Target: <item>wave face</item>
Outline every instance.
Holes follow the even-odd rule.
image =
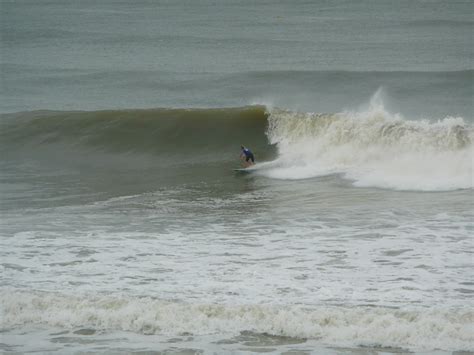
[[[238,151],[241,140],[257,141],[265,130],[267,115],[263,106],[251,106],[239,108],[213,109],[161,109],[139,110],[81,111],[66,112],[62,111],[39,111],[2,115],[1,145],[6,152],[18,149],[26,149],[30,152],[53,145],[72,147],[77,150],[86,148],[90,151],[117,153],[138,153],[163,154],[182,152],[189,154],[208,150],[217,154],[228,148]]]
[[[387,188],[401,190],[412,190],[433,191],[472,188],[473,150],[473,129],[459,117],[448,117],[438,122],[405,120],[402,116],[389,114],[381,105],[373,101],[368,110],[361,112],[347,112],[332,114],[302,113],[285,110],[275,109],[270,111],[269,126],[267,133],[270,142],[278,146],[279,158],[266,165],[261,173],[268,177],[282,179],[303,179],[337,173],[353,181],[355,186]]]
[[[201,335],[217,333],[233,334],[246,331],[298,338],[317,339],[323,343],[331,345],[396,347],[415,350],[430,349],[462,349],[471,350],[474,339],[471,329],[474,313],[467,309],[449,310],[437,309],[400,310],[378,307],[319,307],[242,305],[190,304],[165,301],[149,298],[99,296],[93,297],[78,297],[53,294],[17,292],[3,293],[1,299],[3,322],[5,327],[32,324],[40,324],[63,328],[88,327],[99,330],[118,330],[144,334],[154,334],[177,335],[184,334]]]

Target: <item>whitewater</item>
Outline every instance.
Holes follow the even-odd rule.
[[[258,170],[268,177],[286,179],[301,179],[340,173],[353,182],[355,186],[387,188],[402,190],[437,191],[473,188],[473,145],[474,131],[472,125],[467,124],[462,117],[448,117],[434,122],[427,119],[417,120],[408,120],[399,114],[391,114],[385,109],[382,98],[383,92],[380,88],[371,99],[367,110],[332,114],[296,112],[278,109],[271,109],[267,134],[270,144],[277,144],[279,156],[276,160],[260,166]]]

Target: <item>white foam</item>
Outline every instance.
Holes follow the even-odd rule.
[[[272,144],[277,144],[279,157],[260,172],[270,178],[289,179],[302,179],[335,173],[340,173],[352,180],[356,186],[369,186],[405,190],[420,190],[431,191],[473,188],[473,149],[472,142],[474,138],[473,128],[460,117],[450,117],[434,122],[427,120],[411,121],[389,113],[385,110],[379,96],[375,95],[367,110],[359,112],[346,112],[334,114],[323,114],[305,113],[274,109],[270,109],[269,126],[267,134]]]
[[[474,312],[468,309],[444,309],[422,308],[403,311],[389,308],[377,307],[318,307],[243,305],[233,306],[217,304],[193,304],[163,301],[149,298],[100,296],[92,297],[85,295],[81,297],[47,293],[16,291],[11,290],[1,292],[1,300],[4,328],[37,324],[63,328],[86,327],[109,331],[128,331],[144,334],[179,335],[185,333],[196,335],[237,333],[243,331],[249,331],[301,338],[318,339],[325,345],[350,346],[371,345],[417,349],[474,350],[474,334],[473,330]]]

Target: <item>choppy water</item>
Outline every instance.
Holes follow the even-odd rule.
[[[0,178],[1,350],[7,352],[78,352],[249,353],[340,354],[417,352],[446,354],[474,350],[473,323],[473,131],[472,4],[468,2],[313,2],[222,2],[213,5],[202,2],[2,2],[2,92],[0,126]],[[241,143],[251,146],[258,163],[251,173],[235,172]]]

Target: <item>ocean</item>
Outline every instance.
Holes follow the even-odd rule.
[[[474,352],[473,270],[474,192],[474,131],[473,2],[429,0],[295,1],[208,0],[196,1],[106,0],[102,1],[44,0],[31,1],[3,0],[0,5],[0,200],[0,266],[2,271],[0,294],[0,351],[7,354],[39,353],[76,354],[387,354],[465,354]],[[257,164],[247,172],[238,171],[241,143],[254,151]]]

